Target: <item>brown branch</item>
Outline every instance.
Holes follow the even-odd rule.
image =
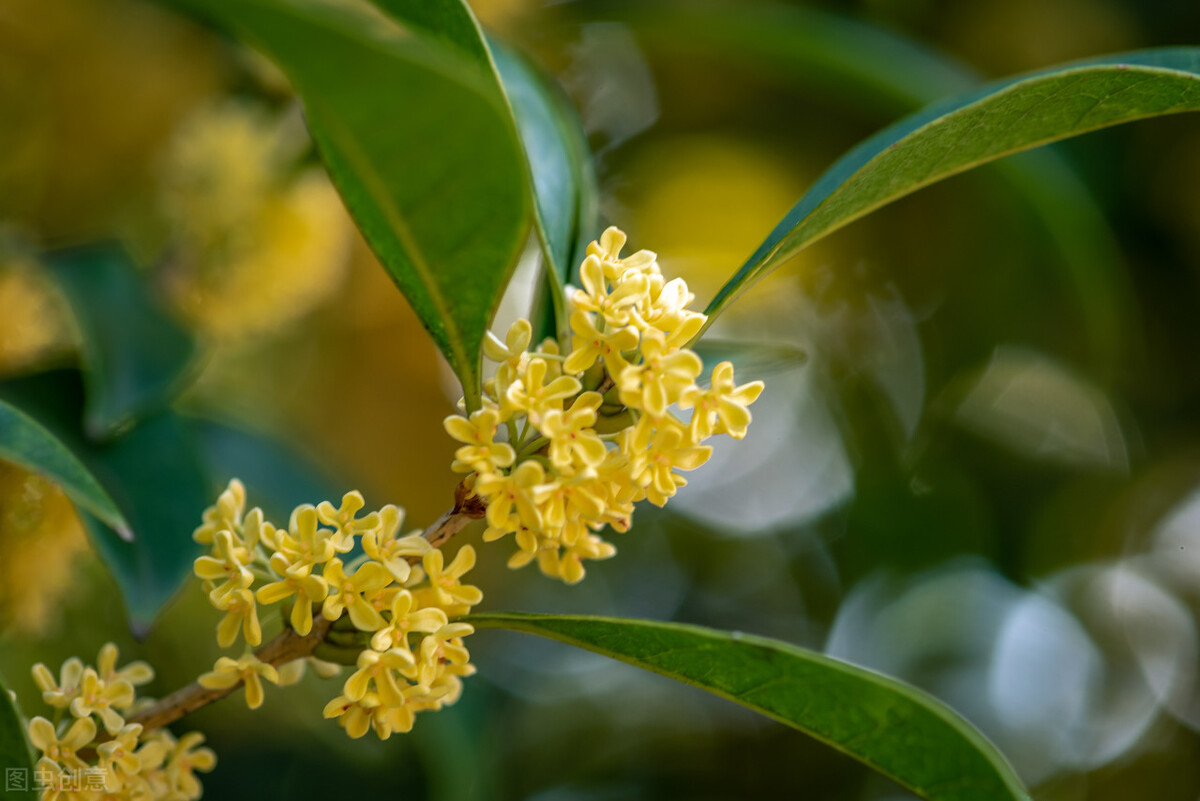
[[[145,731],[165,726],[200,708],[223,698],[242,686],[241,682],[229,688],[221,689],[208,689],[195,682],[178,690],[128,718],[126,723],[140,723]],[[278,667],[301,658],[311,656],[318,645],[322,643],[335,622],[316,614],[314,618],[313,627],[309,634],[302,636],[289,627],[255,651],[255,656],[262,662]],[[484,517],[486,510],[485,503],[464,484],[460,483],[456,489],[454,507],[423,532],[422,536],[434,547],[439,547],[474,520]],[[410,557],[409,562],[418,562],[420,557]]]

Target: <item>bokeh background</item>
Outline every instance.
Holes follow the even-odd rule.
[[[747,440],[720,451],[665,512],[641,508],[634,527],[576,588],[504,566],[504,546],[483,546],[477,575],[489,609],[594,613],[676,620],[772,636],[878,669],[929,690],[968,716],[1008,755],[1039,801],[1200,798],[1200,326],[1200,118],[1182,115],[1100,132],[938,184],[824,240],[762,283],[719,321],[719,337],[800,345],[809,357],[801,366],[758,365],[768,383]],[[179,408],[269,435],[305,458],[331,488],[361,487],[370,505],[402,504],[413,528],[428,524],[452,502],[451,442],[439,425],[458,395],[431,342],[356,233],[315,157],[285,79],[253,52],[139,0],[7,0],[0,8],[0,375],[13,376],[76,360],[80,343],[68,309],[37,262],[45,247],[117,237],[135,258],[152,293],[202,340],[202,367]],[[869,133],[929,101],[988,79],[1112,51],[1197,42],[1200,8],[1191,2],[1116,0],[871,0],[825,4],[480,1],[471,4],[489,32],[534,54],[576,101],[596,153],[604,216],[707,300],[831,161]],[[220,758],[205,781],[207,798],[341,798],[364,795],[445,801],[784,798],[890,800],[908,796],[851,761],[791,730],[688,687],[557,644],[484,631],[470,640],[479,669],[457,707],[419,718],[413,735],[352,742],[319,712],[335,688],[316,679],[273,693],[256,714],[231,700],[193,716]],[[0,671],[35,710],[29,664],[92,654],[108,638],[158,666],[157,694],[189,681],[215,658],[214,615],[189,582],[142,642],[131,638],[120,597],[61,492],[45,481],[0,463]],[[500,314],[511,320],[523,303],[515,291]]]

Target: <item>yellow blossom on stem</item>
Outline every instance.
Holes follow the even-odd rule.
[[[28,728],[29,742],[43,754],[36,767],[40,771],[48,771],[57,776],[64,770],[71,772],[87,768],[86,764],[78,755],[78,751],[90,745],[96,737],[97,729],[94,721],[89,717],[83,717],[74,721],[62,737],[58,736],[54,726],[49,720],[39,716],[30,720]]]
[[[229,657],[221,657],[215,662],[213,671],[204,674],[197,679],[199,684],[208,689],[219,690],[230,689],[242,682],[245,686],[245,697],[249,709],[257,709],[264,701],[263,679],[274,684],[278,682],[278,674],[275,667],[260,660],[250,652],[235,660]]]
[[[216,504],[202,512],[202,523],[193,533],[194,541],[201,544],[211,544],[217,531],[240,529],[245,502],[245,487],[238,479],[232,479],[227,488],[219,496]]]
[[[683,409],[695,408],[689,426],[692,439],[696,443],[716,433],[725,433],[736,440],[744,438],[752,416],[746,407],[753,403],[762,392],[764,385],[762,381],[755,381],[739,386],[735,385],[733,364],[724,360],[713,369],[711,387],[706,390],[693,386],[684,390],[679,401],[679,407]]]
[[[236,639],[240,628],[247,643],[253,647],[262,643],[262,632],[257,612],[254,593],[247,589],[239,589],[223,596],[216,608],[227,613],[217,625],[217,642],[223,648],[231,647]]]
[[[511,385],[507,388],[502,405],[509,413],[516,412],[524,413],[534,425],[538,425],[543,415],[550,410],[562,410],[564,400],[579,393],[582,387],[577,378],[561,375],[547,382],[548,366],[546,360],[536,357],[530,359],[524,370]]]
[[[414,655],[406,648],[394,648],[384,652],[368,649],[360,653],[357,662],[357,669],[345,682],[343,692],[346,698],[353,701],[360,701],[366,694],[372,682],[381,702],[389,706],[403,704],[401,689],[397,681],[397,675],[415,667]]]
[[[334,532],[330,537],[334,550],[340,553],[346,553],[353,549],[356,535],[361,535],[377,530],[380,521],[378,513],[373,512],[360,519],[354,517],[364,507],[365,502],[360,492],[353,491],[345,494],[340,507],[335,509],[329,501],[323,501],[316,507],[318,517],[321,522],[334,528]]]
[[[589,369],[598,359],[602,359],[609,375],[618,376],[629,364],[623,353],[638,348],[639,336],[636,330],[630,327],[607,327],[601,332],[587,311],[577,310],[571,314],[570,323],[573,332],[572,351],[563,364],[563,370],[568,373],[579,374]]]
[[[637,305],[642,303],[649,290],[649,280],[646,275],[636,270],[629,270],[617,279],[614,287],[610,292],[602,263],[597,256],[587,256],[580,268],[580,278],[583,288],[576,290],[572,298],[576,309],[598,313],[609,324],[616,326],[629,325]]]
[[[626,233],[611,225],[601,235],[598,242],[594,241],[587,246],[586,255],[594,256],[601,262],[606,276],[613,280],[619,278],[630,269],[647,274],[656,274],[658,270],[656,254],[648,250],[640,250],[623,259],[619,255],[627,240]]]
[[[201,556],[194,561],[194,572],[200,578],[214,586],[209,594],[213,604],[219,606],[225,596],[237,590],[247,588],[253,583],[254,577],[249,568],[253,556],[247,548],[235,542],[233,533],[228,530],[221,530],[215,534],[212,549],[213,556]]]
[[[293,604],[290,616],[291,627],[299,634],[305,636],[311,631],[313,619],[312,612],[313,604],[323,602],[328,595],[329,585],[324,577],[311,575],[288,575],[286,558],[276,552],[271,559],[272,567],[284,577],[279,581],[267,584],[257,590],[257,600],[264,604],[274,604],[294,595],[296,599]],[[224,642],[222,647],[228,647]]]
[[[541,433],[550,439],[548,455],[551,462],[559,471],[582,467],[595,467],[603,461],[607,454],[607,448],[591,426],[595,424],[597,410],[603,402],[602,396],[595,392],[587,392],[580,395],[567,412],[553,411],[547,412],[540,427]]]
[[[429,543],[419,532],[402,537],[396,537],[404,519],[404,511],[393,505],[387,505],[379,510],[380,524],[378,530],[370,532],[363,536],[362,545],[364,551],[367,555],[387,568],[397,582],[402,584],[407,581],[411,573],[411,566],[408,561],[408,557],[421,557],[430,549]]]
[[[486,516],[489,527],[483,538],[489,541],[499,538],[523,525],[535,530],[541,529],[543,524],[535,499],[535,492],[546,480],[545,470],[538,461],[525,461],[512,471],[511,475],[496,474],[482,475],[476,485],[476,491],[488,501]]]
[[[485,408],[472,413],[469,420],[455,414],[444,419],[444,426],[448,434],[456,440],[465,444],[456,451],[452,469],[458,472],[489,472],[512,465],[515,459],[515,452],[508,443],[494,441],[501,421],[500,411],[494,408]]]
[[[100,744],[96,749],[99,756],[99,766],[104,771],[106,789],[112,792],[118,791],[129,780],[138,775],[142,768],[141,758],[137,752],[139,740],[143,727],[137,723],[124,725],[109,741]]]
[[[503,344],[491,331],[487,331],[483,344],[484,355],[492,361],[500,363],[495,375],[496,389],[501,393],[516,378],[532,337],[532,325],[528,320],[518,319],[509,329]]]
[[[390,573],[379,563],[369,561],[363,564],[351,575],[346,575],[340,559],[334,559],[325,566],[324,577],[329,582],[329,594],[325,599],[321,613],[327,620],[337,620],[347,610],[355,627],[363,631],[374,631],[384,627],[384,619],[369,601],[392,581]]]
[[[42,692],[43,701],[48,705],[57,709],[66,709],[78,694],[84,671],[84,666],[81,660],[76,657],[71,657],[64,662],[60,670],[60,679],[56,682],[52,673],[44,664],[38,663],[33,666],[32,671],[34,682]]]
[[[371,726],[372,710],[382,705],[377,694],[369,692],[357,701],[348,698],[344,695],[340,695],[329,702],[323,710],[323,716],[328,719],[337,717],[340,725],[352,739],[358,739],[365,735]]]
[[[288,530],[278,532],[275,544],[276,556],[281,556],[282,560],[271,564],[285,566],[283,572],[290,576],[308,575],[315,565],[327,563],[333,556],[336,551],[327,531],[318,527],[319,519],[315,507],[308,505],[302,505],[293,510],[290,518]]]
[[[448,617],[442,609],[435,607],[419,608],[411,592],[402,589],[393,599],[390,609],[391,616],[386,625],[372,636],[371,647],[378,651],[385,651],[395,648],[409,648],[409,634],[414,632],[429,633],[437,630],[448,622]]]
[[[648,418],[643,418],[635,428],[631,440],[633,452],[631,470],[634,481],[646,491],[648,499],[656,505],[663,506],[668,498],[674,496],[678,487],[686,486],[687,480],[675,473],[674,469],[691,470],[703,464],[711,456],[712,447],[694,445],[685,427],[669,415],[657,424],[661,427],[655,428],[648,423]]]
[[[102,681],[107,682],[118,680],[125,680],[136,687],[151,682],[154,677],[154,672],[151,666],[143,661],[134,661],[119,669],[115,668],[120,653],[117,647],[113,642],[108,642],[101,647],[97,660],[97,672]]]
[[[418,667],[418,685],[427,692],[437,678],[448,672],[458,675],[471,675],[474,671],[474,666],[469,664],[470,654],[463,645],[461,638],[474,633],[474,627],[465,623],[448,623],[424,638],[421,643]]]
[[[79,718],[89,717],[94,714],[99,716],[109,734],[113,734],[124,725],[124,719],[115,710],[128,708],[133,702],[135,695],[134,687],[127,681],[119,680],[109,683],[103,682],[92,668],[85,668],[81,682],[79,694],[73,699],[69,707],[72,714]]]
[[[433,549],[423,557],[423,565],[428,577],[430,587],[440,606],[447,610],[447,614],[461,606],[470,607],[482,602],[483,594],[477,587],[460,584],[460,578],[474,566],[476,557],[474,547],[465,544],[458,552],[450,565],[445,566],[443,552],[439,549]]]
[[[670,351],[662,334],[654,331],[649,331],[644,334],[642,341],[643,364],[626,368],[620,375],[615,377],[622,403],[631,408],[644,411],[655,418],[662,417],[669,406],[677,401],[684,390],[692,385],[704,367],[700,359],[694,352],[686,350]]]
[[[198,799],[201,794],[201,785],[194,775],[195,771],[209,772],[215,768],[216,756],[212,750],[201,746],[205,737],[199,732],[191,732],[181,736],[167,757],[165,772],[167,780],[172,791],[188,799]]]

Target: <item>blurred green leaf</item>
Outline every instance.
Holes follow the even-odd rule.
[[[837,104],[884,118],[909,113],[939,99],[973,90],[984,82],[971,68],[932,48],[872,24],[815,8],[768,2],[748,4],[734,0],[647,3],[619,0],[575,6],[585,18],[621,18],[649,45],[673,58],[680,55],[730,61],[762,71],[771,81],[780,80],[835,100]],[[994,171],[1037,215],[1059,257],[1056,261],[1079,301],[1079,313],[1091,347],[1093,366],[1099,374],[1110,377],[1122,363],[1137,329],[1134,294],[1122,262],[1121,249],[1098,204],[1071,165],[1052,148],[1044,148],[998,162]]]
[[[484,334],[527,238],[530,215],[523,154],[504,96],[488,60],[478,28],[461,1],[427,0],[380,4],[409,26],[404,32],[372,8],[301,0],[163,0],[170,5],[199,14],[262,50],[288,76],[304,103],[310,131],[345,202],[377,256],[406,297],[459,378],[470,408],[479,406],[480,354]]]
[[[680,624],[585,616],[492,613],[465,617],[475,628],[498,628],[538,635],[584,648],[692,685],[745,706],[802,731],[850,755],[930,801],[1027,801],[1028,797],[1002,755],[976,729],[943,704],[919,690],[876,673],[778,641]]]
[[[0,787],[0,801],[34,801],[38,795],[34,790],[34,755],[25,733],[25,725],[15,703],[9,695],[9,690],[0,676],[0,765],[5,771],[5,784]],[[24,785],[9,780],[18,777],[24,778]]]
[[[751,285],[811,243],[890,202],[934,182],[1015,152],[1101,128],[1148,117],[1200,109],[1200,49],[1174,48],[1119,55],[1084,64],[1070,65],[1002,82],[934,106],[901,121],[863,142],[832,166],[789,213],[732,279],[722,288],[707,309],[710,324],[721,311]]]
[[[89,437],[96,439],[107,438],[133,423],[137,417],[162,409],[183,386],[196,346],[189,334],[158,307],[149,294],[145,281],[124,251],[114,244],[102,244],[51,252],[44,257],[50,272],[68,300],[81,333],[83,359],[87,393],[84,427]]]
[[[204,508],[211,503],[208,479],[193,437],[182,419],[167,410],[146,417],[129,432],[102,443],[91,442],[81,429],[84,390],[80,375],[73,371],[57,371],[0,383],[0,397],[25,410],[66,445],[115,501],[135,537],[133,542],[125,542],[89,515],[84,515],[95,545],[123,592],[134,633],[144,634],[165,602],[178,590],[201,550],[190,538]]]
[[[720,361],[731,361],[740,380],[754,380],[801,366],[807,361],[807,354],[800,348],[785,344],[724,340],[707,337],[694,345],[693,349],[701,358],[706,368],[710,370]]]
[[[269,437],[212,421],[196,419],[188,421],[209,466],[211,497],[215,498],[227,485],[230,478],[239,478],[247,488],[248,506],[261,506],[267,518],[285,526],[293,508],[302,504],[315,504],[322,500],[340,502],[343,491],[314,464],[281,443]]]
[[[129,526],[111,498],[70,450],[45,428],[15,407],[0,400],[0,458],[47,477],[59,485],[72,501],[98,518],[113,529],[124,539],[130,539]]]
[[[577,115],[569,100],[557,85],[522,55],[493,41],[491,46],[497,69],[510,103],[522,139],[531,173],[538,234],[544,257],[546,282],[539,303],[555,316],[533,314],[540,330],[535,331],[535,342],[546,336],[565,336],[568,330],[564,306],[564,284],[570,281],[574,265],[582,260],[582,250],[594,235],[597,200],[597,182],[587,139]]]

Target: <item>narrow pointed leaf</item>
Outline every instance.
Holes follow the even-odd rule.
[[[4,768],[4,785],[0,786],[0,801],[32,801],[36,799],[34,768],[34,753],[26,735],[25,723],[4,681],[0,678],[0,767]]]
[[[554,315],[534,315],[543,319],[535,338],[565,333],[566,320],[563,308],[563,287],[570,279],[575,265],[582,260],[582,249],[595,233],[597,183],[588,143],[580,121],[569,100],[552,79],[518,53],[493,41],[490,47],[521,136],[531,174],[537,229],[544,256],[546,281],[541,305]]]
[[[503,93],[487,59],[478,29],[461,3],[427,0],[390,4],[408,9],[417,21],[404,29],[373,9],[305,0],[163,0],[169,4],[199,14],[262,50],[290,79],[304,103],[309,129],[347,206],[377,256],[404,294],[461,381],[470,407],[478,406],[480,357],[483,336],[527,238],[530,216],[523,154]]]
[[[58,484],[73,502],[102,521],[125,539],[130,539],[129,526],[113,500],[88,470],[72,452],[49,431],[35,420],[10,404],[0,401],[0,459],[16,464],[26,469],[43,475]]]
[[[893,125],[854,148],[822,176],[708,306],[709,322],[752,284],[811,243],[879,207],[937,181],[1010,154],[1097,129],[1139,119],[1200,109],[1200,48],[1169,48],[1121,55],[1015,78],[931,107]]]
[[[159,410],[184,386],[197,347],[190,335],[154,302],[146,283],[125,252],[114,244],[101,244],[53,252],[45,257],[46,264],[69,303],[80,330],[87,394],[84,425],[89,436],[98,440],[112,435],[133,423],[139,416]]]
[[[807,733],[862,762],[930,801],[1028,801],[1020,782],[1002,756],[977,730],[944,704],[911,686],[835,659],[774,640],[680,624],[585,616],[492,613],[465,617],[474,627],[508,629],[558,640],[676,679],[733,701]]]
[[[189,574],[200,549],[190,538],[204,508],[210,503],[209,481],[194,440],[182,419],[167,410],[144,417],[134,429],[101,444],[89,440],[82,431],[83,381],[75,371],[58,371],[0,383],[0,398],[22,408],[66,445],[116,503],[132,532],[133,542],[124,541],[90,515],[83,515],[96,549],[121,588],[135,633],[146,633],[164,603],[172,597]]]

